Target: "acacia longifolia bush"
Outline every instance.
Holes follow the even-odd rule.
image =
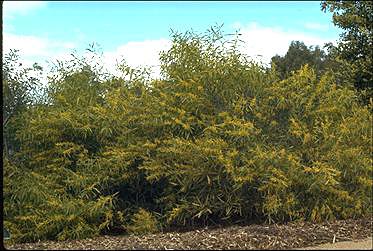
[[[59,72],[59,77],[50,79],[47,103],[35,105],[23,114],[24,124],[17,134],[21,147],[12,160],[4,159],[4,213],[5,225],[13,234],[15,242],[34,241],[40,239],[74,239],[109,233],[118,228],[131,233],[153,232],[172,227],[254,220],[272,222],[299,220],[317,221],[363,217],[372,213],[372,175],[371,108],[359,104],[355,91],[336,85],[333,72],[328,72],[319,79],[312,68],[305,66],[284,80],[278,79],[274,69],[268,70],[239,52],[238,39],[226,40],[219,29],[211,29],[207,34],[201,35],[190,32],[172,35],[172,48],[160,54],[162,77],[158,79],[149,79],[145,72],[121,66],[123,77],[100,77],[99,71],[85,63],[69,70],[65,68]]]

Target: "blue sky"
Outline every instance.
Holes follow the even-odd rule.
[[[332,14],[320,12],[320,1],[181,1],[168,2],[154,1],[91,1],[67,1],[63,2],[51,1],[36,2],[27,1],[9,2],[5,1],[3,9],[3,51],[6,52],[11,48],[19,49],[25,60],[34,61],[41,61],[58,57],[63,58],[73,50],[81,51],[92,42],[99,43],[108,61],[120,55],[126,58],[128,62],[134,65],[150,64],[157,64],[157,56],[160,50],[170,48],[169,36],[171,28],[182,32],[190,29],[203,32],[213,24],[224,24],[223,29],[227,34],[238,29],[243,33],[242,38],[247,44],[246,53],[254,57],[258,55],[266,62],[275,54],[284,54],[292,40],[302,40],[308,45],[322,45],[326,42],[335,41],[341,31],[332,25]]]

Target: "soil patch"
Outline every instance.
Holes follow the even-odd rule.
[[[324,244],[312,247],[303,248],[298,250],[371,250],[373,249],[372,238],[367,239],[355,241],[348,241],[333,243]]]

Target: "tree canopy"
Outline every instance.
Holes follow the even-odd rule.
[[[373,52],[372,48],[373,44],[373,3],[370,1],[325,1],[326,9],[333,13],[333,23],[344,30],[340,36],[340,40],[337,46],[329,45],[329,50],[334,54],[336,59],[346,61],[350,66],[350,71],[353,75],[354,83],[355,88],[363,92],[363,98],[367,103],[371,97],[372,99],[373,89],[373,64],[372,60],[373,56]]]
[[[281,79],[284,79],[290,76],[294,71],[299,70],[303,65],[307,64],[315,70],[318,77],[321,77],[327,69],[328,62],[328,58],[326,54],[319,46],[313,47],[314,46],[307,47],[303,42],[299,41],[292,41],[290,45],[286,54],[282,57],[277,55],[271,58],[271,63],[275,65],[276,69],[279,73]]]

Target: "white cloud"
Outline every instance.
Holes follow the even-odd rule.
[[[291,41],[296,40],[302,41],[309,46],[313,45],[314,46],[318,45],[321,47],[328,42],[333,42],[337,39],[326,39],[305,33],[300,32],[286,31],[279,27],[269,27],[261,26],[254,22],[247,25],[242,25],[236,22],[233,26],[233,28],[238,29],[241,34],[240,39],[245,42],[241,48],[242,52],[254,58],[255,59],[260,60],[267,65],[275,54],[282,55],[286,53]]]
[[[20,35],[4,32],[3,35],[3,53],[7,53],[11,49],[15,49],[19,50],[21,54],[25,57],[50,57],[61,51],[72,50],[70,49],[76,48],[76,43],[69,41],[57,41],[49,39],[49,38],[33,36],[24,35]]]
[[[327,31],[329,29],[329,25],[317,23],[312,22],[308,22],[304,24],[304,27],[311,30],[322,31]]]
[[[42,1],[3,1],[3,14],[5,18],[11,18],[15,16],[16,15],[24,15],[30,12],[35,10],[46,6],[48,2]]]
[[[167,39],[160,39],[156,40],[133,41],[117,47],[116,51],[110,51],[104,52],[104,59],[106,63],[109,67],[112,73],[114,72],[116,62],[124,58],[127,64],[133,67],[145,66],[146,67],[151,67],[153,72],[152,76],[157,77],[160,75],[160,69],[159,54],[161,51],[169,49],[171,46],[171,41]]]
[[[20,53],[27,57],[32,56],[45,56],[47,53],[46,49],[48,46],[48,40],[33,36],[18,35],[9,33],[4,33],[3,36],[3,53],[7,53],[10,49],[15,49],[20,50]]]
[[[137,66],[143,65],[154,66],[159,65],[159,53],[163,50],[167,50],[171,45],[170,40],[164,39],[157,40],[147,40],[143,41],[129,42],[123,45],[118,47],[115,52],[118,56],[123,56],[130,65]]]

